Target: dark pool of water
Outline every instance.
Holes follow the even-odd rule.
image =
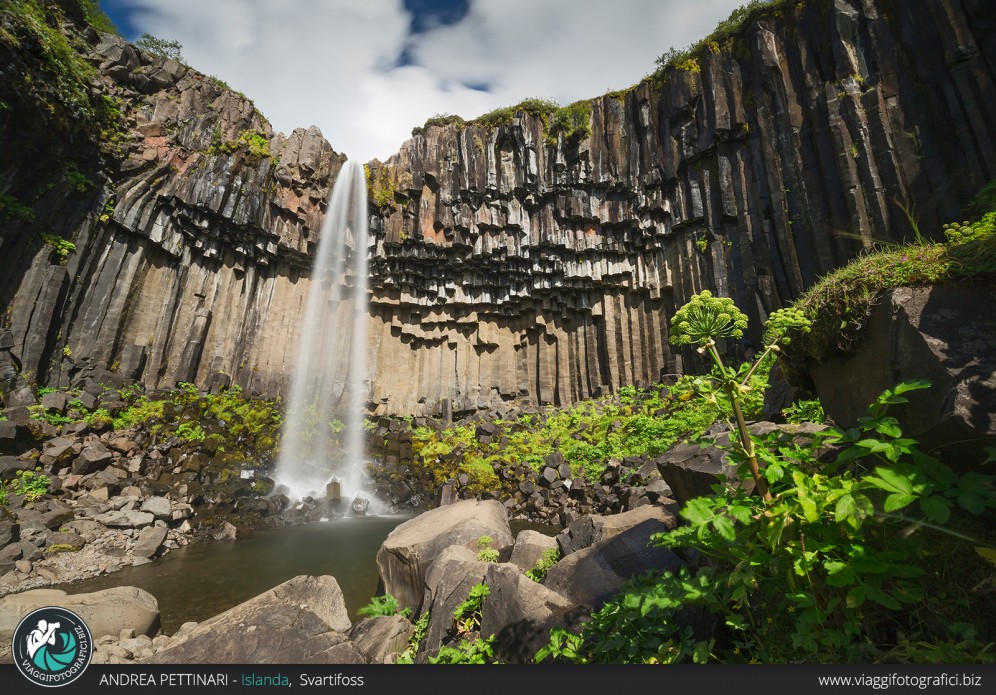
[[[147,565],[126,568],[118,572],[73,584],[56,587],[71,593],[82,593],[120,586],[136,586],[150,592],[159,602],[163,631],[171,635],[184,622],[205,620],[298,575],[333,575],[341,588],[350,617],[355,620],[357,610],[368,603],[376,592],[378,579],[375,557],[380,546],[394,527],[411,517],[340,518],[329,522],[262,531],[235,542],[200,543],[173,550],[166,556]],[[558,528],[513,521],[513,535],[527,528],[554,535]]]
[[[351,617],[375,594],[379,580],[375,560],[377,551],[389,533],[408,516],[341,519],[323,523],[261,531],[235,542],[200,543],[173,550],[166,556],[147,565],[126,568],[118,572],[70,585],[58,586],[69,593],[82,593],[120,586],[137,586],[153,594],[158,599],[164,633],[171,634],[184,622],[207,619],[298,575],[333,575],[341,588]]]

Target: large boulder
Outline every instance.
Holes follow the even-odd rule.
[[[484,580],[491,592],[483,601],[481,635],[495,635],[495,656],[505,662],[531,662],[537,651],[549,641],[550,628],[565,627],[577,616],[577,606],[574,602],[550,589],[527,578],[514,564],[490,564],[487,568]]]
[[[379,616],[365,619],[352,628],[349,635],[356,649],[363,654],[367,661],[374,664],[387,663],[392,655],[398,654],[406,649],[408,641],[414,631],[414,626],[406,619],[398,615],[391,616]]]
[[[70,595],[61,590],[49,589],[37,589],[10,595],[0,599],[0,641],[9,641],[17,625],[23,617],[35,609],[47,606],[60,606],[78,614],[86,623],[95,639],[105,635],[119,635],[122,630],[134,630],[136,634],[153,636],[159,631],[160,619],[158,603],[154,596],[141,588],[125,586],[88,593]]]
[[[993,444],[996,433],[996,354],[991,341],[996,332],[996,302],[992,301],[996,280],[989,278],[968,282],[920,287],[906,287],[889,290],[871,314],[863,339],[854,351],[845,356],[833,358],[821,364],[810,363],[807,368],[826,412],[839,426],[852,427],[880,393],[902,381],[925,379],[932,383],[931,389],[905,394],[910,403],[891,409],[907,436],[916,437],[926,449],[935,449],[944,459],[957,466],[984,460],[983,448]]]
[[[560,547],[562,555],[566,557],[577,551],[591,546],[600,541],[619,534],[649,519],[659,520],[668,529],[674,529],[678,524],[673,510],[660,506],[651,506],[647,505],[630,511],[612,515],[586,515],[574,521],[555,538]]]
[[[504,506],[496,501],[464,500],[426,512],[400,525],[391,532],[378,551],[376,561],[385,592],[394,595],[401,607],[410,607],[417,612],[422,603],[427,568],[445,548],[454,545],[463,545],[476,548],[476,540],[482,536],[490,536],[493,540],[491,547],[498,549],[511,544],[513,540]]]
[[[345,634],[351,627],[341,590],[332,576],[298,576],[199,624],[183,637],[148,659],[148,663],[172,664],[209,663],[217,664],[250,663],[288,664],[295,663],[367,663]]]
[[[422,604],[424,611],[429,611],[430,617],[423,649],[430,652],[436,651],[442,645],[453,625],[455,609],[468,598],[471,588],[483,582],[488,570],[490,563],[477,560],[474,552],[463,546],[450,546],[442,551],[437,558],[428,568],[425,580],[425,592]]]
[[[629,529],[576,552],[562,559],[550,569],[543,583],[547,588],[568,598],[577,604],[596,609],[619,590],[628,579],[649,571],[674,571],[685,564],[675,553],[667,549],[651,546],[650,541],[652,535],[668,530],[667,524],[658,519],[648,519]]]

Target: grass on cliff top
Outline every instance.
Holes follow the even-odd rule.
[[[752,0],[737,8],[725,19],[719,22],[713,32],[706,37],[682,49],[672,47],[655,60],[657,68],[647,77],[655,87],[660,88],[665,81],[668,73],[673,70],[682,70],[695,73],[702,72],[699,58],[707,50],[716,53],[731,48],[734,40],[741,29],[760,17],[778,14],[783,11],[803,4],[805,0]]]
[[[888,247],[865,254],[819,281],[795,303],[813,323],[811,332],[796,337],[791,345],[793,358],[802,357],[822,361],[834,354],[849,352],[860,337],[871,313],[885,291],[902,286],[935,284],[980,275],[996,273],[996,207],[973,222],[954,223],[945,226],[946,243],[921,242]]]

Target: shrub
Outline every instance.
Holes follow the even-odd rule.
[[[996,477],[973,472],[957,475],[918,449],[915,441],[905,437],[887,409],[906,400],[904,393],[927,386],[923,381],[900,385],[880,395],[856,429],[831,431],[802,446],[779,432],[754,440],[772,496],[770,502],[746,493],[742,487],[716,485],[717,496],[692,499],[680,513],[689,524],[655,538],[664,547],[694,548],[710,560],[696,569],[637,579],[595,614],[579,635],[557,632],[540,656],[580,661],[643,662],[720,660],[729,662],[868,661],[928,655],[959,661],[994,660],[992,645],[981,642],[972,618],[993,609],[967,597],[970,589],[992,572],[977,556],[996,558],[996,550],[972,539],[964,520],[996,507]],[[923,566],[952,560],[935,557],[942,545],[946,554],[960,546],[960,577],[941,582]],[[713,637],[697,635],[681,618],[697,608],[716,615],[721,627]],[[829,467],[819,463],[815,453],[831,443],[842,447]],[[747,465],[741,449],[731,451],[745,477]]]
[[[16,475],[16,479],[12,484],[12,488],[13,494],[24,496],[25,500],[30,502],[38,500],[46,494],[51,484],[51,479],[45,475],[31,471],[17,471]]]
[[[559,546],[545,549],[541,558],[534,567],[526,572],[526,576],[538,583],[542,582],[545,578],[549,570],[558,562],[561,557],[561,552]]]
[[[182,51],[182,45],[179,41],[161,38],[145,33],[135,42],[136,46],[148,52],[166,59],[171,59],[179,62],[183,62]]]
[[[358,609],[357,614],[364,617],[392,616],[399,614],[405,617],[410,614],[411,608],[406,608],[400,612],[396,598],[389,594],[373,597],[367,605]]]

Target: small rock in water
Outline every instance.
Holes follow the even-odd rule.
[[[369,500],[362,497],[355,497],[351,504],[351,510],[355,516],[365,516],[369,506]]]

